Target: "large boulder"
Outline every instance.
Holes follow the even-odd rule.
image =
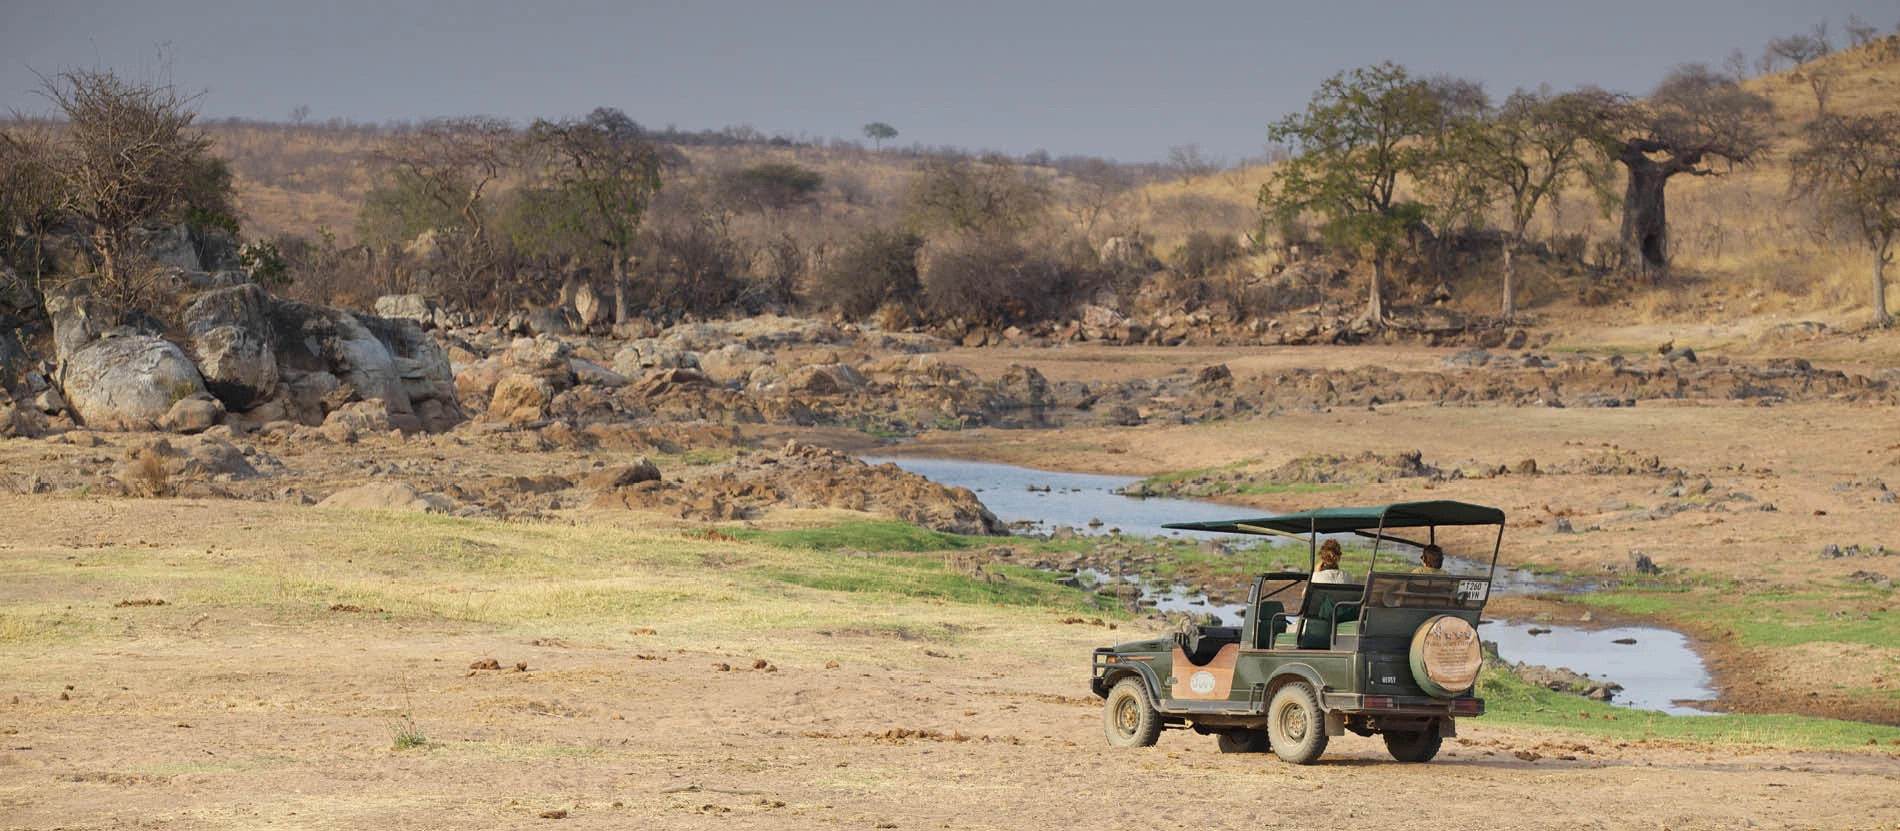
[[[253,283],[245,284],[203,292],[186,309],[183,316],[184,327],[192,338],[191,347],[208,390],[230,410],[247,410],[271,398],[277,387],[279,378],[268,309],[271,301],[263,289]]]
[[[95,429],[146,429],[165,416],[178,401],[205,392],[202,376],[186,354],[177,345],[156,336],[132,335],[98,339],[75,352],[60,370],[60,384],[79,422]]]
[[[446,352],[419,324],[410,320],[395,320],[373,317],[361,317],[360,322],[373,333],[391,352],[394,371],[409,407],[391,406],[392,417],[412,413],[422,420],[421,427],[431,432],[445,431],[462,420],[454,373]]]
[[[409,413],[413,410],[390,348],[356,317],[346,311],[281,300],[272,306],[270,320],[280,367],[303,373],[328,373],[350,389],[337,404],[358,400],[382,399],[392,412]],[[452,395],[453,381],[448,384]]]
[[[405,483],[397,482],[373,482],[337,491],[318,503],[315,507],[376,510],[400,510],[451,513],[456,506],[453,500],[440,493],[424,493]]]

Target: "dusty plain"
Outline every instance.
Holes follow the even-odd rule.
[[[1433,764],[1394,764],[1376,740],[1341,737],[1319,765],[1300,769],[1268,756],[1219,754],[1209,738],[1170,730],[1152,750],[1110,750],[1087,682],[1088,650],[1156,625],[1127,614],[822,588],[795,575],[817,554],[732,538],[714,528],[820,526],[853,518],[845,512],[786,511],[732,524],[557,504],[533,517],[506,520],[321,509],[261,492],[239,499],[128,499],[68,491],[0,495],[0,662],[0,828],[496,827],[1005,828],[1127,827],[1900,828],[1900,647],[1797,637],[1774,649],[1736,637],[1729,624],[1666,611],[1646,618],[1688,631],[1711,664],[1725,711],[1838,717],[1870,723],[1869,746],[1818,751],[1740,740],[1705,742],[1467,721]],[[1244,513],[1430,498],[1498,504],[1512,517],[1503,559],[1575,575],[1605,575],[1638,548],[1672,576],[1782,597],[1770,611],[1796,627],[1887,626],[1893,594],[1857,581],[1854,571],[1900,572],[1893,557],[1822,558],[1822,545],[1899,548],[1900,511],[1875,483],[1900,485],[1900,420],[1891,406],[1647,400],[1629,408],[1373,405],[1181,425],[939,431],[895,446],[854,430],[748,426],[740,443],[768,448],[790,437],[854,452],[989,459],[1034,467],[1134,475],[1269,468],[1306,454],[1412,451],[1456,476],[1222,497]],[[634,454],[537,448],[503,436],[386,438],[271,451],[280,463],[267,488],[315,493],[394,474],[474,477],[564,472]],[[1357,348],[960,350],[942,356],[990,378],[1008,364],[1033,365],[1053,381],[1141,378],[1226,362],[1237,377],[1307,366],[1433,368],[1453,350],[1398,346]],[[142,438],[106,435],[98,445],[22,439],[0,442],[0,469],[15,476],[114,459]],[[1500,606],[1492,614],[1600,621],[1620,611],[1556,598]],[[1647,515],[1675,479],[1706,480],[1712,509]],[[1680,476],[1588,471],[1600,460],[1653,457]]]

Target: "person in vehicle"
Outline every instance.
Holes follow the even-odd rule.
[[[1426,574],[1445,574],[1443,567],[1444,554],[1441,548],[1434,544],[1428,544],[1422,548],[1420,556],[1421,565],[1413,569],[1411,573]]]
[[[1339,567],[1342,554],[1341,548],[1337,541],[1328,539],[1321,544],[1317,554],[1318,567],[1311,576],[1311,583],[1340,584],[1353,582],[1353,577]]]

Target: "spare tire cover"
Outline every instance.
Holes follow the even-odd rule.
[[[1409,652],[1410,667],[1415,681],[1426,692],[1437,697],[1449,697],[1469,691],[1475,683],[1483,659],[1478,636],[1473,626],[1462,618],[1449,615],[1439,615],[1424,622],[1416,631],[1412,639]]]

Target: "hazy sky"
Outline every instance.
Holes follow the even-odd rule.
[[[862,139],[861,126],[875,119],[899,128],[898,143],[1158,161],[1175,145],[1198,144],[1205,155],[1230,161],[1260,153],[1268,123],[1303,106],[1320,80],[1340,70],[1391,59],[1422,75],[1446,73],[1480,80],[1496,98],[1518,87],[1590,85],[1646,93],[1672,66],[1692,60],[1719,66],[1736,47],[1753,59],[1770,38],[1804,31],[1825,19],[1838,46],[1850,13],[1890,34],[1900,22],[1896,0],[1436,0],[1049,2],[815,0],[811,2],[476,0],[419,3],[406,0],[148,0],[0,0],[0,106],[35,115],[48,110],[34,74],[100,66],[147,81],[164,70],[182,91],[203,91],[201,114],[282,121],[300,104],[318,121],[336,117],[369,122],[485,113],[522,122],[616,106],[644,125],[700,129],[746,124],[766,134]]]

